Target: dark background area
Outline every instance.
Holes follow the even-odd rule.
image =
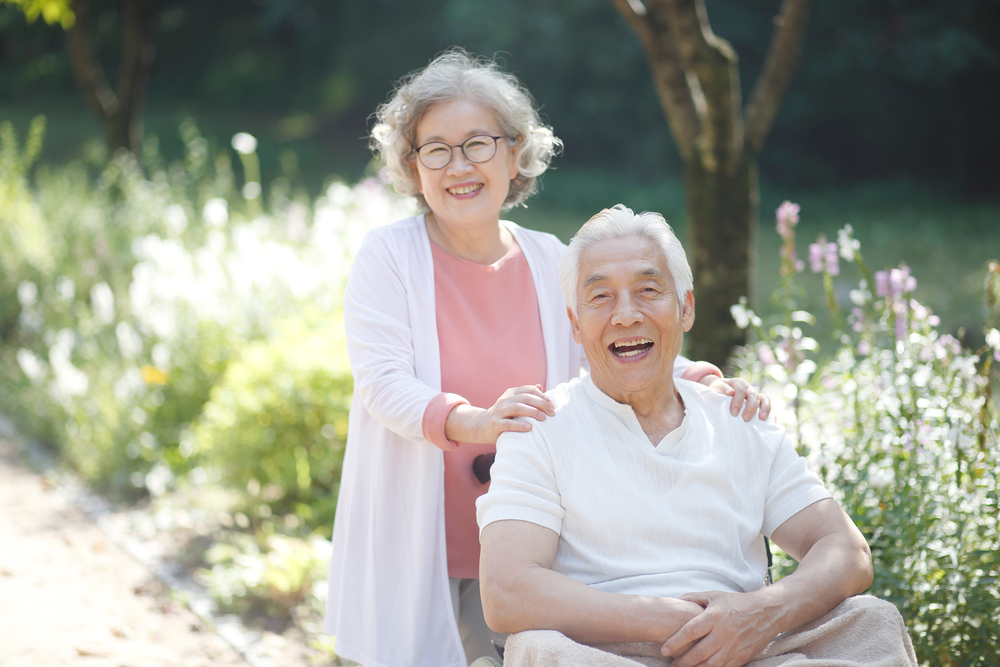
[[[281,169],[295,172],[314,195],[330,173],[352,181],[364,173],[370,158],[365,139],[373,109],[385,99],[396,80],[451,45],[461,45],[478,54],[495,55],[527,84],[566,147],[556,169],[599,171],[619,187],[676,180],[681,165],[661,111],[638,40],[607,0],[510,0],[494,3],[465,0],[370,0],[214,0],[210,2],[151,0],[157,56],[150,81],[146,125],[165,158],[179,157],[182,148],[176,125],[188,115],[221,148],[236,131],[249,131],[259,139],[265,183]],[[819,0],[813,4],[803,57],[761,158],[762,179],[785,188],[805,189],[907,179],[970,201],[995,200],[1000,192],[1000,29],[1000,0]],[[100,153],[100,130],[73,86],[63,30],[39,20],[29,24],[18,8],[0,5],[0,120],[10,119],[22,133],[32,115],[43,112],[50,120],[43,162]],[[748,97],[770,40],[777,0],[707,0],[714,32],[731,42],[739,55],[744,98]],[[93,0],[98,55],[113,82],[121,40],[118,1]],[[579,196],[555,191],[548,197]]]

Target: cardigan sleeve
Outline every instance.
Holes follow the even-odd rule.
[[[423,440],[423,418],[426,407],[440,392],[416,377],[414,339],[411,327],[412,317],[408,295],[410,277],[403,269],[391,234],[382,232],[386,228],[378,228],[366,235],[352,266],[345,291],[344,314],[347,347],[355,383],[355,389],[368,412],[387,428],[404,437],[415,440]]]

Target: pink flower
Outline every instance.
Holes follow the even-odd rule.
[[[790,238],[793,232],[793,228],[798,224],[799,218],[800,206],[789,201],[785,201],[776,209],[777,230],[782,239],[786,239]]]
[[[771,348],[766,345],[761,345],[758,351],[759,358],[764,365],[773,365],[778,363]]]
[[[876,291],[876,296],[881,297],[889,296],[889,276],[887,271],[879,271],[875,273]]]
[[[863,327],[863,311],[857,307],[853,307],[851,313],[852,311],[852,329],[856,332],[860,332]]]
[[[896,302],[893,306],[893,309],[896,317],[895,334],[897,340],[902,340],[905,338],[908,331],[908,311],[905,303]]]
[[[871,345],[868,340],[863,340],[858,342],[857,349],[858,354],[863,355],[868,355],[871,351]]]
[[[810,268],[813,273],[820,273],[823,269],[823,251],[821,245],[818,243],[812,243],[809,247],[809,258]]]
[[[916,289],[916,279],[910,275],[910,271],[909,267],[904,265],[897,269],[892,269],[889,274],[889,290],[894,298],[900,295],[908,294]]]
[[[826,244],[824,256],[826,266],[825,268],[826,272],[832,276],[839,276],[838,244],[831,242]]]

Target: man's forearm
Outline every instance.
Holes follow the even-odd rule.
[[[501,521],[489,525],[483,532],[483,547],[480,574],[480,584],[484,613],[488,625],[495,631],[509,633],[538,629],[557,630],[578,642],[595,644],[616,642],[663,641],[702,610],[697,604],[675,599],[616,594],[600,591],[552,570],[539,563],[539,555],[551,565],[549,542],[559,538],[550,530],[522,521]],[[534,536],[546,545],[542,549],[534,548]]]
[[[873,572],[870,550],[864,538],[840,507],[831,498],[817,503],[791,518],[774,533],[775,542],[786,549],[788,553],[799,561],[796,571],[766,589],[768,593],[782,596],[786,610],[780,631],[793,629],[818,618],[834,608],[848,597],[862,593],[871,585]],[[803,526],[795,524],[826,525],[835,527],[804,545],[798,540],[787,541],[789,534],[800,535],[808,531]]]

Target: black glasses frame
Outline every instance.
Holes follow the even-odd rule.
[[[437,170],[445,168],[449,165],[454,156],[454,148],[460,148],[464,157],[472,163],[479,164],[487,162],[496,156],[496,147],[498,139],[506,139],[514,142],[514,138],[504,135],[497,136],[487,135],[475,135],[467,139],[460,144],[456,145],[451,145],[441,141],[431,141],[415,148],[411,151],[411,155],[416,155],[425,168],[432,170]],[[433,144],[439,144],[448,147],[450,151],[448,161],[439,167],[433,167],[429,166],[424,162],[423,157],[420,152],[422,148]],[[484,160],[476,160],[471,158],[466,151],[466,146],[469,142],[481,138],[490,138],[493,142],[494,151],[492,155]]]

